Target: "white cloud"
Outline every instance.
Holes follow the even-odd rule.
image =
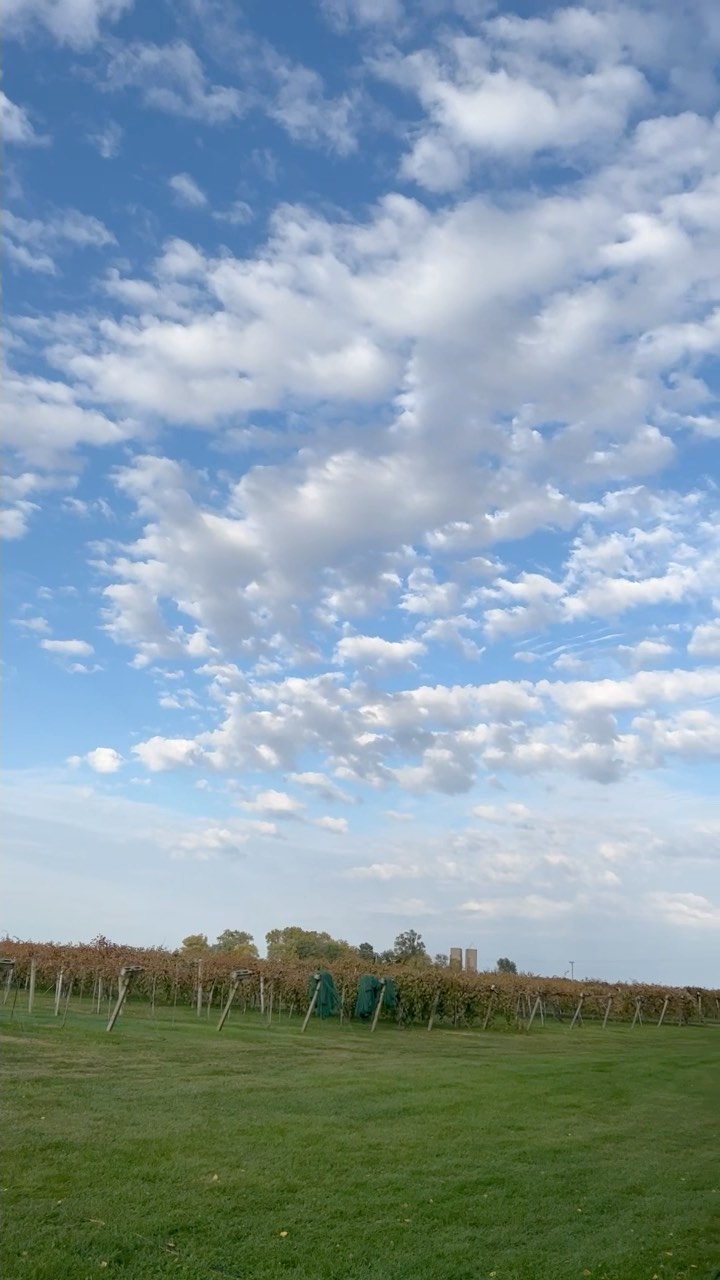
[[[416,866],[385,862],[353,867],[347,873],[350,878],[386,881],[397,879],[410,879],[417,878],[420,873]]]
[[[45,634],[50,634],[51,628],[47,619],[42,616],[36,615],[12,619],[13,625],[26,630],[36,633]]]
[[[198,747],[192,739],[174,738],[165,738],[157,735],[132,748],[133,752],[151,772],[162,772],[181,766],[190,766],[202,757]]]
[[[618,652],[635,669],[663,661],[673,653],[673,646],[665,641],[647,638],[631,646],[623,645],[618,646]]]
[[[240,807],[246,810],[282,818],[296,817],[304,807],[302,802],[286,793],[272,789],[268,789],[257,794],[252,801],[240,801]]]
[[[419,641],[409,638],[399,641],[389,641],[377,636],[354,635],[344,637],[338,642],[335,652],[335,660],[341,664],[352,663],[362,667],[376,667],[406,665],[425,653],[425,646]]]
[[[248,224],[253,219],[254,215],[252,207],[245,201],[241,200],[237,200],[224,209],[219,209],[213,210],[212,216],[216,219],[220,221],[226,222],[231,225],[240,226]]]
[[[316,820],[315,825],[325,830],[338,834],[346,834],[348,831],[348,822],[345,818],[329,816],[323,816]]]
[[[698,625],[694,630],[688,645],[688,652],[696,657],[711,659],[720,658],[720,618]]]
[[[105,127],[88,135],[88,141],[96,148],[103,159],[115,159],[120,152],[123,136],[123,129],[116,121],[110,121]]]
[[[322,77],[314,70],[274,56],[270,61],[276,85],[275,92],[267,107],[268,114],[282,126],[293,140],[316,146],[324,145],[343,156],[355,150],[357,144],[355,118],[357,110],[356,100],[351,93],[345,93],[336,98],[329,98],[325,95]]]
[[[323,773],[315,771],[290,773],[290,780],[306,787],[326,801],[336,802],[348,804],[354,803],[353,797],[346,792]]]
[[[4,218],[7,251],[11,261],[18,266],[40,274],[55,274],[57,269],[52,253],[65,252],[69,248],[101,248],[115,243],[115,236],[98,218],[72,209],[60,211],[50,220],[26,219],[6,210]]]
[[[226,825],[212,824],[193,831],[186,832],[173,840],[171,846],[172,856],[179,859],[189,858],[201,861],[211,860],[218,857],[247,856],[246,845],[256,837],[273,837],[277,835],[277,829],[272,823],[257,821],[248,822],[231,822]]]
[[[92,655],[95,649],[89,642],[78,639],[44,639],[39,642],[42,649],[62,657],[83,657]]]
[[[99,38],[103,24],[116,22],[133,4],[133,0],[7,0],[4,14],[6,35],[23,37],[29,34],[38,26],[43,27],[59,43],[81,50],[93,45]]]
[[[117,445],[140,431],[139,422],[127,419],[114,420],[94,407],[81,403],[82,393],[76,392],[65,382],[8,372],[2,382],[3,417],[6,442],[24,462],[32,466],[51,469],[68,464],[75,449],[80,445],[100,447]],[[34,488],[43,487],[39,479]]]
[[[717,929],[720,924],[720,907],[701,895],[694,893],[674,893],[662,891],[650,893],[647,897],[648,906],[651,911],[660,913],[668,923],[679,928],[702,929]]]
[[[166,45],[137,42],[117,45],[111,54],[103,87],[112,90],[134,87],[141,90],[146,105],[171,114],[203,121],[208,124],[222,124],[242,115],[245,109],[244,95],[237,88],[209,83],[204,67],[196,53],[185,41],[178,40]]]
[[[343,32],[355,25],[362,27],[379,25],[384,26],[393,26],[401,21],[404,15],[402,0],[320,0],[320,7],[330,25]]]
[[[0,131],[6,144],[11,144],[31,146],[44,144],[49,140],[37,134],[26,109],[11,101],[4,92],[0,91]]]
[[[87,763],[92,770],[98,773],[116,773],[125,762],[123,757],[113,748],[105,747],[97,747],[81,757],[75,756],[68,758],[68,763],[72,766],[76,766],[83,762]]]
[[[192,208],[200,208],[208,204],[207,197],[192,176],[186,173],[179,173],[174,175],[168,180],[168,184],[179,204]]]
[[[495,918],[499,917],[535,920],[546,920],[553,919],[571,912],[576,905],[573,900],[554,899],[538,895],[529,895],[518,898],[504,898],[470,899],[461,904],[460,910],[482,918]]]
[[[538,34],[551,23],[539,19],[513,24],[500,17],[481,24],[481,36],[442,37],[435,51],[421,50],[405,56],[391,55],[373,65],[376,73],[417,95],[428,117],[416,142],[403,161],[403,174],[432,190],[450,190],[465,179],[474,154],[504,157],[517,165],[535,153],[551,150],[570,153],[591,143],[597,148],[621,134],[631,112],[647,96],[648,86],[640,71],[629,64],[609,63],[604,49],[588,44],[582,48],[582,64],[576,58],[580,51],[575,34],[557,24],[552,42],[544,43]]]

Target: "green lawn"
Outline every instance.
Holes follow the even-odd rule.
[[[1,1012],[3,1067],[3,1280],[78,1280],[99,1276],[264,1280],[274,1277],[388,1280],[561,1280],[590,1275],[598,1280],[643,1280],[713,1276],[720,1263],[720,1028],[555,1026],[523,1033],[409,1029],[313,1023],[305,1035],[284,1017],[266,1029],[256,1015],[234,1015],[222,1033],[183,1009],[172,1026],[168,1010],[154,1022],[143,1007],[130,1008],[110,1036],[90,1013],[71,1013],[63,1030],[45,998],[36,1014]]]

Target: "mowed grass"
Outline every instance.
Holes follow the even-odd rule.
[[[80,1280],[97,1276],[264,1280],[281,1277],[386,1280],[576,1280],[643,1280],[713,1276],[720,1263],[720,1028],[547,1027],[530,1033],[407,1029],[313,1022],[306,1035],[284,1017],[265,1028],[257,1015],[234,1015],[222,1034],[187,1010],[150,1019],[145,1008],[131,1006],[108,1036],[102,1018],[71,1012],[63,1030],[45,999],[33,1017],[4,1009],[1,1016],[3,1075],[3,1280]]]

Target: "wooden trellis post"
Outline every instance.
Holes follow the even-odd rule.
[[[136,975],[144,971],[143,966],[135,966],[129,965],[123,967],[120,971],[118,982],[118,996],[115,1006],[110,1015],[106,1029],[109,1033],[112,1030],[126,1000],[130,987],[132,981]]]
[[[541,999],[540,995],[538,995],[533,1006],[529,1019],[527,1031],[529,1031],[537,1012],[540,1012],[542,1017]]]
[[[664,1001],[657,1025],[658,1027],[662,1026],[663,1021],[668,1007],[669,1001],[669,996],[666,996]]]
[[[643,1024],[642,1009],[641,1010],[642,1001],[642,997],[635,997],[635,1011],[631,1026],[634,1027],[636,1023]]]
[[[308,1025],[318,1000],[320,989],[320,979],[318,976],[315,980],[316,982],[315,989],[307,1012],[301,1028],[301,1033],[304,1033]]]
[[[11,958],[0,958],[0,973],[5,974],[5,989],[3,1003],[4,1005],[7,1001],[12,983],[15,966],[15,961]]]
[[[440,991],[439,989],[435,992],[428,1023],[428,1031],[432,1030],[439,1003],[440,995]]]
[[[202,960],[198,959],[197,962],[197,978],[196,1001],[196,1010],[198,1019],[201,1015],[203,998],[202,977],[202,971],[203,965]]]
[[[63,983],[63,975],[64,971],[62,966],[57,974],[55,990],[54,1017],[58,1017],[62,993]]]
[[[602,1027],[603,1031],[606,1027],[609,1017],[613,1000],[613,996],[609,996],[607,1002],[603,1019]]]
[[[584,997],[584,995],[581,995],[570,1025],[571,1030],[579,1021],[582,1026],[582,1008]]]
[[[221,1031],[228,1017],[233,1000],[241,983],[245,980],[253,976],[251,970],[242,968],[231,971],[230,978],[230,987],[227,1000],[221,1014],[217,1027],[217,1031]]]
[[[37,960],[33,957],[30,964],[30,970],[28,990],[28,1013],[32,1013],[33,1009],[34,1001],[36,978]]]
[[[482,1030],[485,1031],[489,1023],[491,1016],[494,1012],[494,1007],[496,996],[495,990],[493,988],[484,1020],[483,1019]]]
[[[386,979],[382,978],[380,981],[380,990],[373,1016],[371,1027],[371,1032],[374,1032],[376,1028],[384,997],[386,984]]]

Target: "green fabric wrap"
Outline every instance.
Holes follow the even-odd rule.
[[[308,996],[311,1001],[317,987],[319,983],[319,990],[315,1010],[316,1015],[323,1019],[340,1010],[340,997],[330,971],[318,971],[311,977],[308,989]]]
[[[355,1016],[362,1019],[366,1019],[372,1016],[382,989],[382,980],[374,974],[366,974],[359,979],[355,1009]],[[384,979],[383,1008],[394,1009],[397,1004],[397,996],[395,984],[391,978]]]

